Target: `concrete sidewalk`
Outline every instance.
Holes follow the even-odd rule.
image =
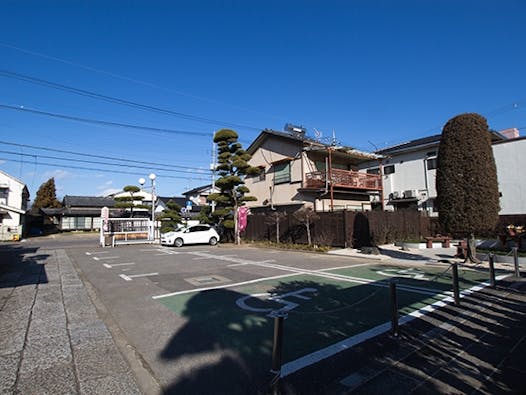
[[[0,246],[0,394],[141,394],[130,369],[115,344],[113,339],[104,322],[100,319],[87,291],[64,250],[31,249],[21,244]]]
[[[508,278],[498,281],[496,289],[485,288],[475,293],[462,296],[459,307],[450,303],[400,327],[398,336],[386,334],[372,339],[332,358],[309,367],[291,377],[287,377],[282,384],[282,393],[323,394],[457,394],[526,394],[526,279],[513,277],[510,265],[501,265],[511,273]],[[457,250],[453,248],[418,249],[402,250],[399,246],[381,246],[381,255],[371,257],[381,263],[392,264],[414,263],[421,264],[444,264],[464,261],[453,257]],[[335,250],[338,255],[363,258],[368,256],[354,250]]]
[[[457,251],[455,247],[445,248],[402,249],[402,248],[393,244],[387,244],[378,247],[380,254],[365,254],[356,249],[349,248],[339,249],[329,251],[329,254],[365,259],[369,259],[394,263],[417,263],[421,264],[432,263],[438,263],[446,261],[453,262],[463,262],[463,259],[455,258],[455,255]]]
[[[460,306],[449,305],[402,326],[400,337],[383,335],[287,377],[282,384],[283,394],[344,394],[353,393],[374,394],[388,392],[394,394],[419,393],[526,393],[526,291],[526,279],[500,280],[497,290],[485,289],[463,298]],[[122,336],[116,336],[115,326],[99,305],[93,305],[89,284],[85,285],[63,249],[44,249],[22,244],[0,245],[0,394],[157,394],[161,392],[146,374],[141,375],[124,346]],[[382,256],[369,256],[350,249],[338,250],[338,254],[353,257],[379,259],[387,264],[407,263],[430,264],[460,261],[453,257],[457,249],[429,249],[404,251],[394,246],[382,246]]]

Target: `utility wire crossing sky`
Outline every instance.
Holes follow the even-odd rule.
[[[338,142],[367,152],[440,132],[447,120],[460,113],[477,112],[488,118],[489,126],[495,130],[526,127],[526,80],[524,74],[526,55],[524,49],[526,2],[518,1],[367,2],[363,1],[237,1],[192,2],[136,2],[124,5],[111,2],[10,2],[3,4],[0,19],[0,169],[26,182],[34,199],[37,188],[50,177],[55,177],[58,195],[104,195],[121,190],[125,185],[138,185],[138,179],[155,171],[157,191],[164,196],[180,195],[184,191],[211,182],[212,136],[219,128],[236,129],[245,149],[264,128],[282,130],[286,122],[306,127],[308,135],[324,140],[335,135]]]

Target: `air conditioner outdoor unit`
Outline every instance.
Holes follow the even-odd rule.
[[[407,190],[405,191],[404,192],[404,198],[417,198],[418,196],[418,191],[416,190]]]
[[[401,192],[395,191],[391,193],[391,197],[394,201],[394,199],[399,199],[401,198],[400,193]]]

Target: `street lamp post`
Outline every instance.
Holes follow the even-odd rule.
[[[156,198],[155,193],[155,182],[156,176],[153,172],[149,175],[149,179],[151,180],[151,195],[152,199],[151,218],[151,226],[149,234],[149,240],[155,241],[155,202]],[[145,178],[139,178],[139,183],[143,186],[145,182]]]

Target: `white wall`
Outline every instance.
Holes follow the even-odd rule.
[[[432,212],[433,204],[433,200],[436,196],[435,180],[436,176],[436,169],[427,170],[427,160],[431,158],[436,158],[436,154],[438,150],[438,142],[435,146],[426,146],[419,150],[399,154],[387,159],[383,163],[384,168],[393,164],[396,172],[382,176],[384,206],[386,210],[394,210],[394,206],[389,204],[390,200],[389,197],[391,193],[398,192],[401,197],[405,191],[412,190],[416,190],[419,199],[418,204],[420,210],[426,209],[432,216],[437,214]],[[378,168],[378,162],[369,162],[360,166],[360,171],[372,168]]]
[[[496,164],[499,187],[502,196],[500,200],[501,211],[500,215],[521,214],[526,214],[526,139],[517,139],[493,145],[493,152]]]
[[[417,190],[420,196],[419,209],[423,209],[423,203],[427,201],[427,205],[430,215],[438,215],[431,211],[432,201],[427,200],[436,198],[436,170],[427,170],[425,163],[429,153],[438,152],[438,142],[434,147],[430,146],[411,152],[394,155],[384,162],[384,166],[395,165],[395,173],[383,176],[384,198],[385,207],[388,211],[395,208],[387,204],[390,193],[397,191],[401,193],[406,190]],[[502,195],[500,201],[501,209],[499,215],[526,214],[526,177],[524,173],[526,169],[526,138],[505,141],[493,145],[493,154],[496,162],[499,190]],[[361,166],[361,170],[379,167],[373,162],[369,162]],[[427,192],[427,196],[423,195]]]
[[[2,195],[0,199],[0,203],[3,211],[7,211],[7,214],[1,215],[1,220],[2,234],[7,234],[10,239],[12,233],[20,234],[22,232],[21,225],[23,221],[23,212],[25,212],[26,207],[26,203],[23,198],[23,192],[25,185],[20,181],[1,171],[0,172],[0,187],[2,191]]]

